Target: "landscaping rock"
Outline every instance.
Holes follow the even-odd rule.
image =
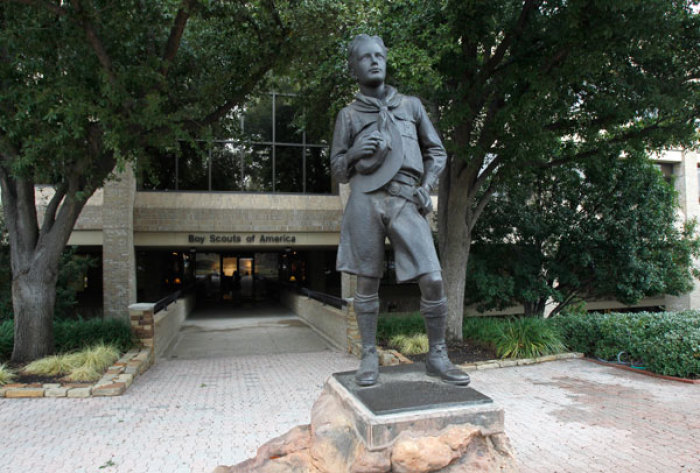
[[[353,426],[350,414],[343,405],[332,393],[325,390],[312,408],[310,425],[298,426],[282,436],[268,442],[259,448],[256,457],[230,467],[218,466],[213,473],[390,473],[417,473],[440,472],[463,473],[471,472],[500,473],[514,473],[518,470],[507,436],[501,432],[486,436],[479,427],[470,424],[450,425],[439,431],[403,431],[393,442],[375,451],[369,451]]]
[[[25,398],[44,397],[44,389],[41,387],[18,387],[16,388],[10,388],[5,391],[5,398]]]
[[[67,394],[67,398],[83,398],[90,397],[91,393],[91,387],[80,387],[78,388],[72,388],[68,389]]]
[[[68,388],[57,387],[55,388],[49,388],[45,390],[44,396],[47,397],[67,397]]]
[[[126,389],[126,384],[121,382],[115,382],[110,384],[100,385],[95,386],[92,390],[92,396],[115,396],[123,394]]]

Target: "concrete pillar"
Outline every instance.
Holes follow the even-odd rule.
[[[686,221],[695,218],[700,219],[700,185],[698,177],[698,153],[694,151],[686,150],[681,151],[681,161],[674,170],[675,174],[675,185],[678,192],[680,210],[682,213],[682,219]],[[667,310],[674,310],[700,309],[700,285],[696,279],[695,288],[688,293],[680,296],[665,296]],[[695,261],[696,268],[699,262]]]
[[[135,257],[133,235],[133,212],[136,189],[134,174],[131,166],[127,165],[125,171],[116,173],[116,178],[105,183],[104,190],[103,215],[103,289],[104,299],[103,303],[104,317],[109,318],[118,318],[129,319],[129,305],[136,303],[136,284]]]

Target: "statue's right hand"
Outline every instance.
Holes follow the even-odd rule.
[[[382,138],[378,131],[368,135],[360,136],[352,145],[347,154],[350,161],[353,165],[361,159],[374,155],[378,148]]]

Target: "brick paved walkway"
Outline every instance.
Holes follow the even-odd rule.
[[[233,464],[253,455],[259,444],[309,420],[309,410],[326,377],[335,371],[354,369],[357,361],[345,355],[327,350],[304,353],[257,355],[187,360],[162,360],[136,381],[123,397],[80,399],[0,399],[0,472],[36,471],[62,473],[132,472],[167,473],[210,472],[218,464]],[[578,360],[568,360],[529,366],[472,372],[473,386],[494,398],[506,409],[506,430],[515,448],[524,473],[609,472],[653,473],[700,472],[700,386],[659,380]]]

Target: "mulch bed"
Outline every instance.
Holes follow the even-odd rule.
[[[456,342],[448,342],[448,354],[451,361],[456,364],[471,363],[478,361],[485,361],[498,359],[495,349],[487,345],[470,340],[466,340],[460,343]],[[426,354],[419,354],[417,355],[407,355],[407,358],[415,362],[424,362]],[[379,345],[386,347],[388,344],[386,340],[382,340]]]
[[[32,384],[38,383],[42,384],[55,383],[60,383],[65,382],[62,376],[50,376],[27,374],[21,372],[22,368],[28,363],[7,362],[7,367],[11,369],[15,372],[15,376],[11,382],[11,383]]]

